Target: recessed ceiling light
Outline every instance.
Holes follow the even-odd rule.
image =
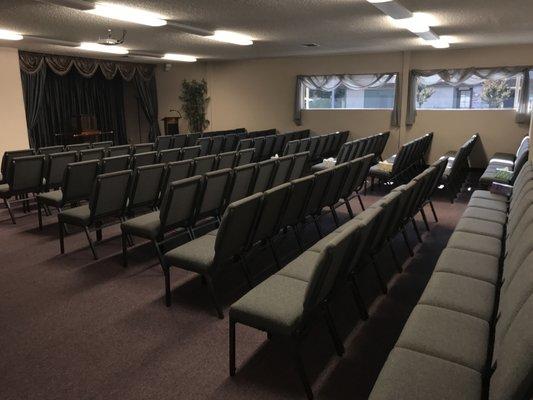
[[[246,46],[253,45],[253,40],[249,36],[229,31],[221,30],[216,30],[213,35],[207,36],[211,39],[221,42],[229,43],[239,45]]]
[[[370,3],[374,4],[383,3],[392,2],[392,0],[366,0]]]
[[[0,40],[5,40],[18,41],[23,39],[23,36],[19,33],[7,30],[0,29]]]
[[[430,28],[426,22],[419,18],[415,17],[406,18],[400,19],[396,19],[389,17],[392,22],[399,28],[406,29],[415,34],[429,32]]]
[[[103,2],[99,2],[95,4],[93,9],[87,10],[87,12],[96,15],[109,18],[133,23],[156,27],[166,25],[167,22],[162,15],[135,8]]]
[[[188,55],[179,54],[171,53],[166,53],[162,58],[162,59],[174,61],[189,62],[196,62],[198,58]]]
[[[441,49],[449,48],[450,46],[450,45],[447,41],[440,39],[438,40],[434,40],[426,41],[426,43],[434,47],[434,48]]]
[[[107,53],[124,55],[129,53],[129,50],[121,46],[109,46],[91,42],[82,42],[78,48],[83,49],[81,50],[100,52]]]

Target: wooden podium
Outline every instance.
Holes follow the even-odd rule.
[[[175,135],[180,133],[179,130],[179,121],[182,117],[166,117],[161,120],[164,121],[164,129],[165,135]]]

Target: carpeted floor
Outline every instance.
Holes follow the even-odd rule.
[[[265,334],[242,326],[237,329],[237,375],[233,379],[228,376],[228,320],[217,319],[206,290],[197,275],[176,269],[172,269],[173,305],[167,309],[163,302],[163,277],[152,247],[137,239],[135,248],[130,251],[130,264],[127,270],[121,266],[119,229],[115,226],[104,231],[104,241],[97,246],[101,259],[94,262],[83,233],[73,231],[66,239],[66,255],[59,255],[56,217],[46,217],[44,231],[38,231],[36,212],[24,216],[18,209],[18,224],[11,225],[6,210],[1,209],[0,217],[0,399],[11,399],[277,399],[306,398],[284,343],[276,339],[267,342]],[[404,243],[397,238],[393,244],[405,262],[405,272],[397,274],[388,252],[384,252],[379,259],[380,268],[390,281],[388,296],[381,295],[373,270],[364,268],[360,280],[364,297],[370,308],[370,319],[364,323],[360,321],[349,292],[339,295],[333,306],[335,319],[341,331],[347,351],[343,359],[336,356],[324,323],[320,322],[313,327],[301,350],[317,399],[366,399],[385,359],[428,281],[437,259],[463,210],[468,196],[463,195],[454,205],[439,196],[435,203],[440,222],[431,224],[431,232],[423,234],[424,242],[416,247],[415,257],[408,259]],[[216,288],[226,308],[247,291],[239,267],[230,265]],[[263,279],[274,270],[272,257],[267,250],[258,249],[248,259],[258,280]],[[296,256],[294,237],[289,234],[276,239],[276,249],[286,262]],[[319,239],[310,223],[303,232],[309,245]],[[326,231],[334,230],[330,214],[321,219]],[[378,193],[363,198],[367,205],[376,200]],[[412,245],[417,240],[410,226],[408,232]],[[344,222],[348,218],[343,207],[339,210]],[[359,210],[355,200],[352,207]]]

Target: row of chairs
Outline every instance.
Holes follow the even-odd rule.
[[[283,150],[284,155],[294,154],[303,151],[309,151],[311,163],[314,163],[328,157],[337,155],[341,147],[346,141],[349,135],[349,131],[344,131],[342,132],[338,132],[291,141],[286,144]]]
[[[230,375],[234,376],[236,372],[236,343],[235,328],[237,323],[265,331],[269,337],[274,335],[285,337],[292,345],[293,355],[308,398],[313,399],[313,393],[299,353],[300,343],[308,330],[309,325],[320,315],[324,316],[338,356],[344,355],[344,346],[338,334],[330,309],[333,298],[347,286],[351,287],[353,295],[361,316],[365,321],[369,316],[358,289],[357,276],[362,267],[370,260],[377,272],[383,291],[387,293],[387,288],[375,263],[375,256],[405,225],[417,213],[423,210],[423,205],[436,189],[447,162],[439,161],[406,185],[399,187],[365,211],[324,238],[296,259],[257,286],[231,306],[229,314],[230,368]],[[402,271],[400,264],[397,268]]]
[[[85,230],[93,254],[96,260],[97,254],[89,233],[91,228],[97,231],[97,241],[101,240],[101,231],[106,219],[121,220],[134,217],[137,213],[148,210],[153,212],[128,221],[128,225],[133,229],[127,235],[134,235],[138,232],[148,232],[149,239],[160,222],[162,231],[175,228],[172,218],[183,211],[179,203],[186,195],[171,188],[171,183],[185,179],[192,175],[200,177],[200,191],[196,193],[194,213],[189,215],[187,220],[193,225],[188,225],[188,230],[191,235],[198,221],[213,217],[218,221],[228,203],[258,192],[266,191],[271,187],[302,176],[308,153],[302,153],[297,155],[238,167],[234,169],[226,168],[213,171],[200,171],[195,162],[203,158],[166,164],[158,164],[139,167],[135,170],[126,170],[129,178],[121,171],[110,173],[98,174],[98,167],[95,161],[68,165],[66,179],[66,187],[61,191],[43,193],[38,195],[39,221],[42,225],[42,207],[51,206],[60,209],[59,216],[61,252],[64,253],[65,224],[80,226]],[[81,180],[74,180],[72,171],[76,168],[84,173],[84,187]],[[89,190],[88,204],[75,207],[79,201],[86,199]],[[166,214],[161,214],[156,210],[160,207],[166,207]],[[160,215],[166,215],[169,221],[159,221]],[[113,188],[114,194],[105,193],[106,188]],[[63,209],[69,202],[74,208]],[[91,180],[91,173],[96,181]],[[175,198],[168,197],[175,194]]]
[[[391,132],[385,132],[344,143],[341,147],[336,157],[335,162],[336,165],[344,163],[353,159],[361,157],[370,154],[375,154],[375,159],[373,164],[378,161],[381,160],[382,154],[389,138]],[[316,164],[311,167],[312,172],[330,168],[330,163],[323,161],[323,162]]]
[[[479,134],[476,133],[463,144],[458,151],[450,151],[445,154],[444,157],[448,158],[448,162],[442,178],[442,182],[452,204],[460,191],[468,176],[470,168],[469,161],[469,157],[475,145],[479,139]]]
[[[401,147],[398,153],[379,163],[371,168],[370,175],[373,185],[375,178],[381,183],[388,183],[399,184],[406,182],[419,172],[426,164],[425,160],[432,142],[433,137],[433,133],[429,133],[421,137],[406,143]]]
[[[318,220],[324,209],[329,209],[333,214],[336,224],[340,224],[334,208],[342,203],[349,207],[347,202],[352,193],[356,192],[367,176],[372,156],[367,156],[339,166],[335,168],[298,179],[293,179],[287,184],[282,184],[267,190],[255,192],[252,196],[242,199],[232,198],[223,216],[219,229],[205,235],[167,252],[161,262],[165,275],[165,296],[167,307],[171,303],[170,288],[170,267],[174,266],[198,273],[209,283],[209,290],[219,317],[223,319],[223,312],[216,298],[212,283],[217,276],[223,273],[223,266],[231,261],[239,261],[249,285],[252,285],[253,279],[245,260],[246,254],[255,246],[260,243],[268,244],[277,267],[282,267],[271,241],[283,230],[291,229],[294,233],[300,250],[304,249],[298,227],[310,219],[315,223],[319,236],[323,235]],[[172,183],[177,186],[193,184],[188,181]],[[128,237],[123,236],[123,244]]]

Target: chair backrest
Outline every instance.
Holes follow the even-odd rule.
[[[123,156],[106,157],[102,159],[100,163],[101,167],[100,173],[104,174],[107,173],[115,172],[129,169],[130,161],[130,155],[121,155]]]
[[[336,164],[340,164],[349,161],[349,158],[353,144],[352,142],[348,142],[348,143],[343,144],[340,149],[336,159]]]
[[[199,133],[188,133],[190,134],[186,134],[186,146],[192,147],[190,146],[195,146],[197,141],[201,136],[201,134]]]
[[[165,175],[165,164],[156,164],[139,167],[133,173],[133,177],[131,193],[129,197],[128,208],[129,212],[141,207],[155,207],[159,198],[160,191]]]
[[[340,142],[342,138],[340,132],[334,134],[331,140],[330,145],[328,151],[328,155],[332,156],[336,156],[338,153],[340,145]]]
[[[325,193],[328,183],[331,178],[333,174],[333,169],[329,169],[320,171],[315,173],[314,176],[315,177],[313,187],[309,195],[309,198],[306,206],[305,215],[316,214],[320,209],[321,203]]]
[[[378,219],[371,232],[368,244],[368,251],[373,252],[377,251],[384,243],[387,236],[397,228],[397,224],[402,218],[401,212],[398,208],[400,201],[401,200],[406,198],[403,193],[404,186],[400,186],[372,205],[369,209],[378,208],[382,210],[379,214]]]
[[[218,154],[216,164],[216,169],[232,168],[234,167],[237,155],[237,152],[233,151],[229,151],[231,152],[220,153]]]
[[[165,177],[162,185],[161,192],[163,194],[166,192],[167,188],[170,183],[188,178],[191,175],[192,163],[190,160],[185,160],[181,161],[171,162],[167,164]]]
[[[291,186],[289,183],[284,184],[268,190],[264,192],[258,216],[251,236],[250,245],[272,237],[278,233],[278,228],[280,220],[283,214],[282,212],[286,203]]]
[[[91,223],[96,220],[106,217],[115,216],[122,216],[125,209],[130,190],[132,171],[128,170],[105,174],[97,175],[93,192],[90,201],[89,206],[91,213],[90,219]]]
[[[42,187],[42,180],[45,155],[34,155],[32,156],[16,157],[11,159],[10,175],[8,176],[8,180],[10,191],[14,193],[22,193],[39,192]]]
[[[204,174],[204,184],[202,194],[202,198],[199,205],[196,218],[200,218],[206,216],[219,216],[222,212],[227,193],[231,180],[231,169],[224,169],[215,171]]]
[[[294,157],[289,155],[288,156],[281,157],[277,159],[276,168],[271,183],[271,187],[275,187],[284,183],[288,181],[289,176],[291,169],[293,163]]]
[[[181,148],[186,146],[187,140],[187,135],[183,134],[172,135],[172,147],[175,148]]]
[[[180,227],[192,226],[194,221],[196,208],[202,189],[203,177],[199,176],[196,176],[176,181],[170,183],[164,194],[160,209],[160,218],[161,228],[163,232]]]
[[[234,202],[227,207],[218,230],[215,242],[215,264],[225,261],[242,252],[248,244],[249,237],[253,228],[260,205],[262,197],[262,192]]]
[[[46,185],[47,189],[58,188],[63,186],[64,177],[66,168],[68,164],[76,162],[77,158],[77,154],[74,150],[70,152],[65,152],[48,154],[46,162],[47,170],[45,174],[46,180]]]
[[[321,208],[335,205],[338,201],[340,197],[342,186],[345,181],[348,170],[348,164],[344,163],[336,166],[331,169],[332,173],[320,204]]]
[[[237,149],[239,151],[253,148],[254,140],[252,139],[242,139],[238,142]]]
[[[79,150],[79,161],[98,160],[100,160],[103,156],[103,150],[100,148],[93,148],[89,149]]]
[[[360,168],[360,172],[353,184],[350,194],[354,192],[354,191],[358,191],[364,186],[374,159],[374,154],[369,154],[359,158],[362,160]]]
[[[275,136],[275,141],[272,150],[272,154],[280,156],[282,151],[283,151],[286,141],[287,135],[285,134],[280,134]]]
[[[208,156],[198,157],[193,160],[193,170],[192,175],[202,175],[215,169],[216,155],[206,155]]]
[[[276,139],[276,135],[269,135],[264,137],[264,141],[262,150],[261,159],[266,159],[270,158],[273,154],[273,150]]]
[[[305,152],[303,153],[299,153],[294,155],[294,160],[291,171],[289,176],[289,180],[297,179],[301,177],[302,177],[303,173],[304,173],[306,164],[309,156],[309,152]]]
[[[89,199],[91,195],[97,174],[99,173],[99,164],[97,160],[93,160],[89,161],[85,161],[72,163],[68,164],[65,171],[63,187],[63,203],[85,200]]]
[[[223,149],[224,152],[234,151],[236,150],[239,139],[237,134],[229,134],[225,136],[225,137]]]
[[[325,146],[328,139],[327,140],[328,135],[321,135],[319,137],[314,156],[315,159],[321,159],[325,155],[324,152]]]
[[[6,182],[9,175],[9,170],[11,167],[11,160],[16,157],[30,156],[35,154],[35,149],[23,149],[25,150],[6,151],[3,156],[2,160],[1,167],[2,180]]]
[[[246,165],[252,163],[254,155],[254,149],[250,148],[251,149],[239,150],[237,154],[236,166],[241,166]]]
[[[129,145],[120,145],[118,146],[112,146],[108,148],[107,149],[107,157],[113,157],[118,156],[129,155],[131,151],[131,146]]]
[[[290,192],[281,217],[279,225],[279,229],[289,226],[294,226],[300,222],[303,219],[306,207],[314,182],[314,175],[309,175],[309,176],[293,180],[290,183],[291,187]]]
[[[156,137],[155,146],[155,150],[160,152],[160,151],[169,149],[172,147],[173,137],[169,135],[162,135],[164,136],[160,136]]]
[[[210,152],[209,150],[209,154],[217,155],[223,151],[224,147],[225,137],[223,136],[215,136],[211,138]]]
[[[264,192],[266,190],[270,187],[275,170],[276,166],[276,160],[267,160],[258,163],[256,175],[254,179],[254,185],[252,191],[252,193]]]
[[[199,146],[192,146],[188,147],[183,147],[181,150],[181,160],[189,160],[198,157],[200,157],[201,153],[201,147]]]
[[[297,151],[299,146],[300,141],[298,140],[292,140],[294,141],[289,141],[285,146],[283,153],[283,155],[291,155],[296,154]]]
[[[78,151],[86,149],[88,149],[91,147],[90,143],[79,143],[77,144],[70,144],[65,146],[65,151]]]
[[[139,144],[134,144],[131,149],[132,149],[133,154],[141,153],[145,153],[154,151],[154,144],[152,143],[137,143]]]
[[[249,165],[238,166],[233,169],[232,180],[230,192],[228,196],[228,203],[231,203],[247,197],[251,191],[256,168],[255,164],[247,164]]]
[[[200,156],[204,156],[209,154],[210,147],[211,143],[211,139],[208,137],[199,137],[196,142],[196,146],[200,146]]]
[[[176,148],[170,148],[172,149],[161,150],[159,153],[159,162],[162,163],[167,163],[179,160],[181,155],[181,150]]]
[[[157,152],[155,151],[150,151],[152,152],[139,153],[135,153],[131,158],[131,169],[134,169],[143,166],[155,164],[157,161]]]
[[[253,149],[254,147],[254,161],[258,161],[262,160],[263,150],[265,143],[265,137],[261,136],[254,138]]]
[[[92,148],[108,149],[109,147],[113,146],[113,141],[103,141],[99,142],[93,142],[91,145]]]
[[[310,137],[309,153],[311,160],[314,160],[316,158],[315,156],[317,148],[319,141],[320,140],[318,136],[312,136],[314,137]]]
[[[48,155],[56,153],[59,153],[64,151],[64,146],[60,145],[55,145],[57,146],[52,146],[42,147],[37,150],[38,154],[44,155]]]

